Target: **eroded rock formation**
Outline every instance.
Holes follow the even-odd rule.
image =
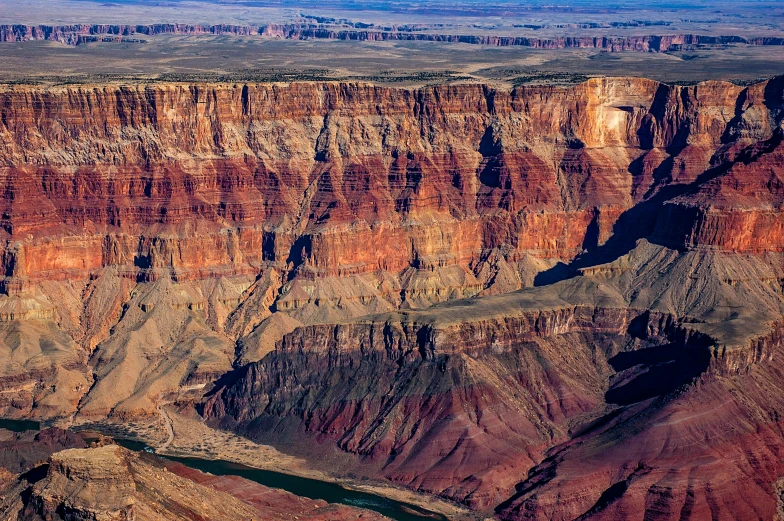
[[[256,275],[264,263],[309,279],[361,277],[369,273],[416,271],[402,287],[399,280],[371,297],[389,302],[407,293],[415,299],[442,298],[415,290],[437,271],[441,284],[471,294],[483,285],[455,266],[477,266],[499,249],[507,262],[526,257],[569,260],[591,246],[605,244],[625,219],[627,210],[648,211],[651,229],[635,230],[635,239],[650,236],[675,247],[707,246],[738,252],[780,251],[784,246],[777,214],[783,192],[775,168],[780,158],[781,80],[743,88],[724,83],[707,83],[692,87],[671,87],[640,79],[596,79],[569,89],[538,87],[503,92],[472,84],[401,91],[358,84],[228,85],[172,85],[141,87],[10,88],[2,94],[2,173],[5,192],[2,227],[9,241],[3,257],[6,293],[20,293],[30,281],[79,280],[110,266],[133,280],[153,280],[165,269],[178,281],[228,275]],[[46,315],[46,310],[7,306],[7,316]],[[292,296],[289,307],[299,306],[298,297]]]
[[[641,79],[605,78],[567,88],[527,87],[504,92],[476,84],[405,90],[355,84],[196,85],[9,87],[0,94],[0,228],[4,242],[0,334],[0,410],[6,416],[52,418],[69,423],[161,424],[160,407],[167,402],[197,403],[208,420],[271,443],[300,442],[292,451],[337,450],[364,473],[495,512],[506,519],[611,516],[662,519],[679,509],[695,519],[712,509],[743,518],[775,512],[777,464],[724,458],[725,450],[680,454],[697,439],[711,439],[718,427],[700,419],[714,395],[731,411],[721,443],[755,454],[779,452],[778,399],[760,389],[777,389],[784,268],[784,152],[781,126],[784,90],[782,77],[745,87],[714,81],[684,88]],[[716,469],[743,479],[716,481],[709,472],[686,470],[705,458],[716,458]],[[737,495],[746,479],[770,494]],[[707,496],[727,493],[724,506]],[[639,444],[632,462],[626,444]],[[687,408],[694,414],[667,424]]]
[[[644,315],[625,309],[558,305],[542,310],[506,297],[487,298],[479,309],[463,309],[458,319],[441,310],[382,317],[373,322],[301,328],[283,338],[279,351],[250,366],[240,380],[208,401],[204,415],[236,421],[250,437],[261,431],[308,431],[334,440],[342,449],[362,456],[365,466],[379,466],[386,478],[415,488],[465,502],[476,508],[488,508],[504,500],[523,472],[540,460],[542,451],[569,436],[571,426],[603,406],[609,378],[615,372],[607,361],[622,351],[641,349],[653,350],[679,333],[669,317]],[[684,371],[693,377],[705,370],[710,356],[703,336],[686,342],[682,333],[677,344],[678,355],[686,358]],[[615,393],[631,395],[633,386]],[[630,336],[628,330],[637,328],[641,334]],[[650,397],[643,392],[634,402]],[[674,389],[675,384],[653,395]]]

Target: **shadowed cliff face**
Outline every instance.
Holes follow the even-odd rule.
[[[204,412],[207,418],[221,418],[247,435],[265,440],[297,439],[303,436],[334,441],[340,449],[360,456],[364,464],[396,482],[461,501],[479,509],[504,501],[521,473],[540,460],[545,449],[570,437],[575,425],[602,414],[606,403],[636,403],[669,393],[706,371],[710,357],[705,337],[686,338],[671,317],[636,313],[631,310],[567,307],[548,311],[521,313],[505,309],[504,319],[472,319],[449,325],[438,323],[438,311],[389,318],[370,323],[302,328],[284,337],[279,349],[248,368],[246,374],[208,400]],[[608,389],[610,377],[626,379],[626,387],[645,386],[645,373],[658,370],[658,358],[645,359],[647,352],[662,350],[672,354],[671,373],[681,371],[684,376],[654,388],[649,385],[643,392],[624,390],[617,383]],[[637,357],[624,374],[615,374],[624,362]],[[678,344],[652,347],[671,338]]]
[[[775,519],[777,514],[777,498],[772,494],[775,483],[783,471],[780,455],[784,449],[781,419],[779,413],[782,382],[778,365],[772,362],[750,366],[747,372],[716,378],[702,378],[697,386],[643,412],[629,408],[618,418],[579,434],[573,441],[553,447],[543,461],[532,469],[516,487],[517,493],[496,508],[496,514],[505,519],[637,519],[642,511],[647,519],[758,519]],[[766,338],[759,340],[773,357],[779,357],[782,349],[781,327],[777,326]]]
[[[781,321],[762,336],[730,349],[721,345],[733,331],[723,331],[724,341],[703,333],[700,328],[742,328],[733,319],[716,324],[679,322],[672,316],[626,308],[570,306],[538,288],[525,292],[437,306],[423,311],[382,315],[345,324],[302,327],[283,337],[276,350],[223,383],[208,398],[202,410],[205,417],[252,438],[317,460],[327,445],[355,455],[357,472],[375,473],[412,488],[457,500],[479,510],[491,507],[504,519],[637,519],[669,519],[668,514],[686,509],[685,519],[701,519],[712,511],[735,512],[740,519],[753,519],[756,511],[766,518],[777,510],[770,483],[782,472],[779,458],[760,455],[781,452],[782,438],[778,407],[779,370],[776,360],[782,346]],[[553,287],[562,295],[575,292],[575,283],[569,281]],[[747,486],[756,490],[745,497]]]
[[[335,449],[368,474],[496,512],[505,519],[621,516],[669,519],[640,488],[671,471],[675,481],[659,487],[667,509],[683,509],[691,494],[706,494],[691,518],[714,508],[752,518],[734,483],[691,468],[714,457],[723,476],[739,470],[761,488],[781,471],[769,458],[747,464],[714,451],[688,448],[717,434],[717,425],[700,419],[716,395],[735,408],[720,442],[779,454],[778,398],[764,392],[767,379],[776,390],[784,269],[782,109],[784,86],[781,77],[746,88],[715,82],[677,88],[642,79],[594,79],[570,88],[532,87],[505,92],[474,84],[403,90],[359,84],[89,86],[40,88],[10,87],[0,93],[0,225],[3,242],[0,318],[0,405],[3,415],[144,426],[152,443],[165,436],[159,407],[166,402],[198,403],[208,420],[306,455]],[[753,497],[764,515],[776,508],[772,489]],[[728,504],[717,507],[711,496],[727,492]],[[633,462],[624,456],[627,444],[639,446]],[[688,408],[694,415],[668,423]]]

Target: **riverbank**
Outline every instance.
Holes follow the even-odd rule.
[[[159,410],[167,424],[168,435],[163,442],[158,444],[158,450],[136,437],[126,438],[122,432],[138,432],[138,426],[130,425],[78,426],[76,432],[87,444],[100,446],[115,443],[135,452],[155,452],[169,460],[215,476],[234,476],[244,478],[270,488],[283,490],[300,497],[371,510],[397,521],[445,521],[470,518],[463,515],[454,516],[459,509],[432,502],[412,492],[375,484],[364,486],[307,467],[304,461],[284,454],[271,447],[257,444],[235,435],[210,428],[196,419],[184,417],[162,406]],[[36,421],[0,419],[0,432],[12,436],[27,432],[36,435],[47,427]],[[148,432],[149,425],[143,425],[140,430]]]
[[[213,429],[198,419],[182,415],[169,405],[162,405],[158,408],[163,425],[118,426],[110,424],[95,424],[70,426],[79,431],[92,430],[121,439],[125,437],[136,438],[143,441],[136,450],[146,445],[154,449],[157,455],[173,458],[198,466],[197,460],[205,462],[230,462],[252,470],[272,472],[337,485],[347,490],[381,497],[391,501],[416,507],[412,513],[425,518],[432,512],[434,519],[445,518],[451,521],[477,521],[486,517],[453,503],[381,482],[362,482],[338,477],[312,467],[306,460],[283,453],[273,447],[256,443],[248,439],[229,432]],[[20,420],[0,420],[0,427],[17,432],[44,428],[39,422]],[[149,435],[162,429],[166,436]],[[216,470],[204,467],[205,471],[211,472]]]
[[[453,521],[469,521],[484,519],[481,515],[459,505],[380,482],[364,483],[339,478],[309,466],[306,460],[283,453],[268,445],[262,445],[232,433],[211,428],[199,420],[181,415],[171,407],[163,406],[159,409],[165,421],[171,428],[172,437],[167,439],[164,444],[156,448],[156,453],[163,456],[228,461],[256,469],[278,472],[285,474],[337,484],[347,489],[377,495],[397,502],[410,504],[423,510],[444,516]]]

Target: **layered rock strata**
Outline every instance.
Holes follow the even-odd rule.
[[[495,250],[509,263],[527,257],[567,260],[618,235],[628,238],[631,217],[646,217],[646,228],[632,233],[678,247],[708,247],[737,252],[781,251],[783,244],[778,215],[783,195],[776,167],[780,159],[781,80],[773,80],[746,88],[716,82],[677,88],[639,79],[596,79],[571,88],[533,87],[504,92],[472,84],[401,91],[360,84],[99,86],[43,89],[11,87],[2,93],[0,171],[5,192],[2,226],[7,242],[3,257],[6,294],[20,293],[38,281],[84,280],[111,266],[132,280],[154,280],[166,269],[176,281],[257,274],[270,265],[301,281],[411,271],[366,297],[392,301],[424,284],[436,271],[451,291],[478,292],[484,285],[472,276]],[[45,315],[45,310],[6,306],[8,316]]]
[[[705,337],[692,338],[674,324],[671,317],[649,315],[627,309],[556,305],[535,311],[508,299],[494,298],[482,310],[504,310],[494,318],[472,309],[457,321],[448,316],[452,309],[379,318],[371,322],[301,328],[285,336],[278,350],[250,366],[238,381],[209,399],[203,412],[207,418],[223,419],[224,425],[267,441],[266,432],[301,432],[315,439],[330,439],[342,450],[359,455],[365,467],[375,468],[388,479],[427,492],[458,500],[480,509],[494,506],[510,495],[521,474],[538,462],[547,448],[568,438],[574,425],[603,409],[608,380],[615,373],[607,361],[623,351],[639,349],[654,351],[671,339],[677,342],[671,347],[687,375],[696,376],[706,369],[710,355]]]
[[[157,24],[147,25],[110,25],[84,24],[60,26],[0,25],[0,42],[12,42],[38,40],[55,41],[69,45],[77,45],[99,41],[118,41],[143,43],[145,41],[128,37],[134,35],[179,34],[192,35],[221,35],[230,34],[240,36],[260,35],[266,37],[304,40],[315,39],[368,41],[427,41],[474,44],[507,47],[518,46],[547,49],[585,48],[616,52],[628,51],[637,52],[667,52],[695,46],[723,46],[734,44],[777,46],[784,45],[784,38],[772,36],[747,37],[732,35],[714,36],[710,35],[684,34],[626,36],[574,36],[543,38],[493,35],[443,34],[435,32],[407,31],[403,28],[396,30],[356,28],[309,23],[293,23],[289,24],[269,24],[258,26],[224,25]]]
[[[758,342],[766,347],[766,362],[748,366],[745,371],[721,377],[703,377],[697,385],[667,401],[657,401],[644,411],[628,409],[605,424],[579,434],[567,443],[554,446],[539,465],[535,466],[516,486],[516,492],[495,509],[501,519],[525,520],[542,519],[637,519],[642,514],[647,519],[774,519],[779,511],[775,485],[784,470],[781,457],[784,445],[779,414],[782,379],[776,362],[782,355],[782,332],[780,323],[771,334]]]
[[[705,499],[694,516],[713,508],[751,518],[733,483],[695,471],[690,490],[683,466],[716,457],[718,469],[771,483],[770,495],[755,494],[760,513],[772,513],[775,464],[739,465],[711,451],[680,460],[655,443],[658,424],[685,426],[665,430],[673,447],[717,434],[711,423],[665,420],[693,397],[698,419],[715,393],[735,408],[721,442],[778,454],[777,399],[757,390],[776,387],[784,274],[782,118],[784,82],[780,77],[745,88],[715,81],[682,88],[640,79],[605,78],[567,88],[527,87],[504,92],[476,84],[405,90],[342,83],[31,87],[8,87],[0,93],[0,227],[3,243],[0,313],[0,409],[4,416],[48,418],[70,423],[145,424],[150,441],[164,443],[167,425],[159,410],[165,403],[198,404],[209,420],[274,444],[303,440],[297,451],[334,450],[372,478],[380,477],[497,513],[507,519],[657,514],[638,489],[670,467],[678,478],[660,490],[676,499],[661,509],[683,508],[692,489],[735,497],[723,506]],[[623,443],[641,443],[638,461],[623,460]],[[568,470],[590,456],[602,462],[583,472]],[[557,505],[560,493],[573,498],[560,514]]]
[[[0,170],[4,190],[2,224],[5,243],[0,311],[7,331],[3,408],[13,414],[59,415],[82,409],[98,415],[155,413],[154,401],[182,389],[198,390],[231,367],[235,358],[243,363],[264,357],[281,335],[302,324],[327,322],[400,308],[422,308],[447,299],[505,292],[566,275],[554,262],[571,262],[570,270],[611,260],[629,250],[643,237],[670,247],[761,255],[782,250],[779,124],[783,89],[780,78],[746,88],[715,82],[689,87],[672,87],[640,79],[595,79],[571,88],[533,87],[504,92],[473,84],[402,91],[359,84],[90,86],[48,88],[12,87],[2,92]]]
[[[425,310],[373,316],[343,324],[302,327],[286,335],[273,353],[243,369],[235,380],[211,396],[204,406],[204,416],[246,435],[314,458],[325,441],[356,457],[357,471],[375,473],[418,490],[457,500],[479,510],[492,507],[504,519],[635,519],[669,519],[665,513],[684,509],[686,519],[699,519],[711,510],[753,520],[754,512],[775,513],[776,497],[763,491],[781,471],[778,458],[753,455],[780,452],[782,444],[776,410],[778,400],[777,359],[784,344],[781,319],[784,308],[780,288],[764,287],[765,264],[744,267],[759,274],[731,283],[707,272],[714,270],[725,277],[739,268],[730,255],[698,259],[642,243],[629,255],[569,281],[500,296],[443,304]],[[690,314],[680,321],[672,314],[644,309],[671,309],[673,303]],[[723,445],[691,447],[697,440],[717,438]],[[706,421],[713,404],[720,404],[721,412]],[[740,490],[752,486],[761,492],[745,497]],[[739,312],[754,292],[759,301]],[[306,437],[313,445],[284,441]],[[693,491],[703,494],[695,504],[689,503]],[[723,317],[723,304],[734,310]],[[690,283],[679,279],[686,270]]]

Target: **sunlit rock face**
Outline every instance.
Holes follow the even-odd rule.
[[[31,470],[18,476],[1,474],[5,479],[0,485],[3,494],[0,503],[8,515],[20,520],[35,521],[42,519],[63,520],[129,521],[137,519],[157,519],[163,521],[185,521],[196,519],[228,521],[238,519],[269,519],[278,521],[295,518],[309,521],[366,520],[382,521],[389,519],[374,512],[344,505],[329,504],[325,501],[300,497],[283,490],[270,488],[236,476],[215,476],[142,452],[135,453],[113,444],[86,448],[72,448],[56,452]],[[0,473],[7,472],[0,466]]]
[[[776,170],[781,157],[778,126],[782,82],[775,80],[744,88],[725,83],[706,83],[691,87],[671,87],[642,79],[595,79],[571,88],[532,87],[502,93],[479,85],[444,86],[417,90],[388,89],[359,84],[95,86],[41,89],[12,87],[2,93],[2,136],[3,228],[8,242],[3,259],[8,290],[21,289],[28,280],[83,279],[108,266],[117,267],[126,276],[143,278],[157,268],[167,269],[178,281],[227,274],[255,274],[269,265],[313,279],[387,272],[398,278],[406,270],[449,272],[441,282],[470,294],[484,285],[468,275],[497,248],[513,264],[523,257],[569,260],[586,248],[608,241],[624,212],[638,205],[650,222],[635,222],[637,238],[652,235],[677,247],[707,246],[741,252],[781,250],[781,186]],[[433,297],[424,287],[417,298]]]

